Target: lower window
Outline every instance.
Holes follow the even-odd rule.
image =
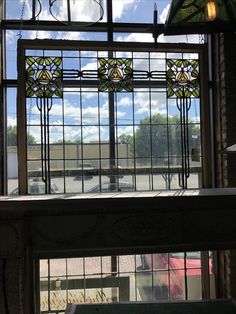
[[[214,271],[214,262],[212,252],[209,252],[208,267],[208,278],[203,278],[203,261],[201,257],[201,252],[162,253],[133,255],[107,256],[86,257],[59,259],[40,259],[40,309],[41,313],[64,313],[68,303],[73,303],[77,304],[86,303],[123,302],[142,301],[177,300],[195,300],[203,298],[202,291],[202,281],[207,280],[210,287],[210,297],[215,298]]]

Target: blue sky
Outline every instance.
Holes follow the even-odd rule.
[[[51,130],[51,137],[52,141],[62,137],[62,123],[67,124],[67,139],[73,140],[81,137],[81,129],[77,127],[81,122],[81,117],[83,122],[83,139],[88,142],[93,141],[98,141],[99,137],[104,140],[108,140],[108,100],[107,93],[103,93],[99,95],[99,106],[97,90],[83,91],[82,98],[78,96],[78,89],[67,89],[65,92],[64,103],[64,107],[66,119],[62,122],[62,104],[60,100],[55,100],[50,114]],[[155,92],[150,95],[148,90],[141,90],[137,89],[133,95],[130,93],[123,93],[117,94],[117,113],[116,118],[120,125],[118,129],[118,136],[123,133],[133,135],[134,130],[132,125],[150,114],[150,98],[152,103],[152,110],[151,114],[158,113],[166,114],[165,92],[161,91]],[[16,48],[19,32],[23,38],[56,39],[91,40],[106,40],[106,34],[101,35],[88,33],[74,32],[20,31],[9,30],[7,33],[7,79],[17,79],[16,62],[16,57],[17,53]],[[114,9],[113,14],[114,21],[119,22],[129,22],[152,23],[153,19],[154,0],[113,0]],[[97,20],[100,16],[100,7],[91,0],[72,0],[74,18],[90,23]],[[19,19],[23,11],[25,19],[31,19],[31,0],[7,0],[6,13],[6,17],[10,19]],[[30,122],[32,125],[29,131],[38,141],[40,140],[39,127],[39,113],[34,102],[28,100],[28,108],[30,108]],[[16,125],[16,104],[14,100],[16,96],[16,90],[8,90],[8,125]],[[117,34],[114,40],[121,41],[139,41],[148,42],[154,40],[150,34]],[[158,42],[198,42],[200,36],[181,36],[169,37],[159,36]],[[157,0],[158,12],[158,23],[164,23],[168,12],[170,1],[166,0]],[[65,0],[57,0],[60,5],[55,7],[53,13],[56,18],[63,20],[65,19]],[[53,18],[49,13],[48,0],[42,0],[42,9],[39,20],[53,20]],[[195,103],[191,112],[190,117],[198,121],[199,119],[199,109],[198,103]],[[89,69],[96,68],[96,63],[92,59],[82,66]],[[170,115],[178,114],[174,103],[169,110]],[[138,60],[137,65],[141,70],[144,65],[143,60]],[[132,102],[134,105],[134,113],[132,113]],[[105,14],[102,21],[106,21],[106,16]],[[83,109],[81,112],[81,100]],[[98,120],[98,113],[101,118]]]
[[[113,17],[114,21],[125,22],[153,22],[153,13],[154,3],[157,3],[159,14],[159,23],[163,18],[162,14],[166,15],[165,10],[171,1],[167,0],[113,0]],[[96,3],[94,0],[71,0],[72,15],[72,19],[77,19],[80,21],[94,21],[99,19],[101,15],[100,7]],[[32,4],[31,0],[6,0],[6,19],[20,19],[22,14],[22,9],[24,5],[23,14],[25,19],[32,17],[31,12]],[[66,0],[56,0],[51,8],[54,17],[64,21],[66,17]],[[48,19],[52,20],[53,18],[49,12],[49,0],[41,0],[42,5],[41,12],[39,16],[40,20]],[[105,9],[103,19],[100,21],[106,21],[106,9]],[[36,6],[36,15],[39,11],[39,5]],[[101,0],[105,8],[106,0]]]

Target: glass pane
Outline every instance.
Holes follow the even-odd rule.
[[[190,300],[194,300],[201,299],[202,297],[202,291],[201,284],[202,286],[201,275],[201,269],[197,269],[193,270],[187,270],[187,277],[188,295],[188,299]]]
[[[168,300],[170,291],[169,290],[169,275],[167,271],[157,271],[159,272],[154,272],[153,275],[154,283],[153,281],[154,288],[153,293],[154,300]],[[157,255],[159,254],[154,254]]]
[[[47,310],[49,305],[55,309],[60,310],[64,308],[64,304],[69,301],[77,303],[144,301],[177,300],[198,300],[202,298],[201,292],[202,282],[200,252],[176,252],[174,253],[159,253],[135,255],[107,256],[82,257],[76,258],[44,260],[40,260],[40,286],[41,310]],[[47,294],[50,294],[50,304],[48,304]],[[212,270],[210,267],[208,275],[212,276]],[[212,262],[210,254],[210,266]]]
[[[119,272],[123,273],[124,272],[135,272],[136,267],[135,260],[135,255],[130,255],[128,259],[127,256],[120,256],[119,259],[119,267],[118,265]]]
[[[107,54],[97,50],[90,51],[86,49],[75,52],[74,50],[27,49],[26,53],[27,87],[26,99],[28,144],[28,156],[30,175],[34,172],[44,169],[51,172],[49,177],[54,178],[54,183],[62,188],[63,192],[77,193],[120,192],[142,191],[165,189],[195,188],[201,186],[201,166],[202,156],[200,144],[201,132],[197,116],[200,110],[200,101],[193,98],[188,110],[189,120],[184,122],[183,112],[179,107],[182,102],[175,97],[172,98],[170,88],[166,92],[165,83],[164,66],[170,65],[164,56],[175,57],[176,55],[159,52],[129,51],[120,51],[110,52],[107,60]],[[122,65],[127,69],[134,67],[135,75],[133,80],[134,89],[112,91],[110,83],[115,84],[109,77],[109,70],[115,66]],[[65,80],[60,81],[60,88],[49,80],[46,91],[52,93],[52,97],[43,97],[44,90],[37,78],[36,74],[49,69],[55,68],[54,76],[63,73]],[[104,85],[109,92],[99,92],[100,84]],[[179,52],[177,57],[182,58],[184,53]],[[122,70],[124,75],[129,75],[129,71]],[[103,57],[98,60],[98,55]],[[103,80],[99,81],[103,74]],[[115,88],[119,85],[111,85]]]
[[[153,299],[153,294],[152,279],[153,277],[152,272],[148,271],[149,272],[141,272],[137,273],[136,277],[137,285],[137,292],[140,296],[140,300],[143,301],[152,301]]]
[[[170,279],[169,277],[170,285],[170,299],[177,299],[181,300],[188,299],[187,294],[185,290],[185,271],[177,268],[170,271]]]
[[[142,23],[146,22],[151,23],[153,22],[152,18],[153,14],[153,2],[151,1],[145,1],[143,0],[139,1],[138,5],[133,5],[132,1],[124,1],[114,0],[112,1],[113,9],[113,21],[118,22],[123,22],[138,23],[136,22]],[[145,14],[142,13],[145,12]]]
[[[53,276],[62,276],[66,274],[66,268],[67,260],[65,259],[51,259],[50,262],[50,275]]]
[[[17,195],[18,193],[18,162],[17,147],[17,143],[16,110],[16,89],[14,88],[8,88],[6,89],[7,111],[7,163],[8,185],[8,193],[13,195]]]
[[[5,15],[6,19],[11,19],[15,20],[26,19],[26,20],[32,18],[32,4],[31,0],[26,6],[25,2],[20,1],[6,0],[5,1],[6,11]],[[39,4],[36,0],[37,11],[38,13],[39,11]]]
[[[57,21],[59,20],[64,22],[68,21],[68,16],[72,22],[83,22],[81,21],[96,23],[94,22],[101,21],[106,22],[106,1],[103,1],[102,5],[95,1],[89,0],[82,0],[78,1],[70,0],[71,1],[63,0],[58,0],[50,2],[46,0],[42,0],[33,2],[33,1],[26,4],[20,1],[6,0],[6,19],[23,19],[25,20],[37,17],[40,20],[52,20]]]

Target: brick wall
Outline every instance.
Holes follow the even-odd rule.
[[[222,141],[221,145],[221,149],[236,144],[236,57],[235,59],[236,51],[236,35],[233,33],[225,33],[224,35],[220,34],[220,52],[219,56],[220,68],[218,81],[218,85],[219,90],[217,92],[220,98],[221,112],[221,137]],[[228,187],[236,187],[236,152],[229,154],[224,154],[223,157],[223,186]]]
[[[216,160],[216,184],[220,187],[236,187],[236,152],[227,154],[221,152],[226,147],[236,144],[236,33],[226,33],[224,34],[215,35],[214,50],[214,72],[215,74],[213,84],[215,87],[215,131],[217,159]],[[230,250],[224,253],[225,258],[224,262],[225,272],[225,281],[220,283],[224,285],[226,296],[236,298],[236,250]]]

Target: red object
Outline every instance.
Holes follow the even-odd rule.
[[[153,270],[153,274],[155,283],[156,294],[158,294],[154,296],[158,299],[185,299],[185,280],[189,280],[187,281],[190,282],[190,277],[194,277],[199,278],[201,275],[201,263],[200,252],[191,252],[184,255],[184,253],[173,253],[148,254],[142,255],[142,265],[144,270]],[[209,272],[212,273],[212,259],[210,256],[209,261]]]

